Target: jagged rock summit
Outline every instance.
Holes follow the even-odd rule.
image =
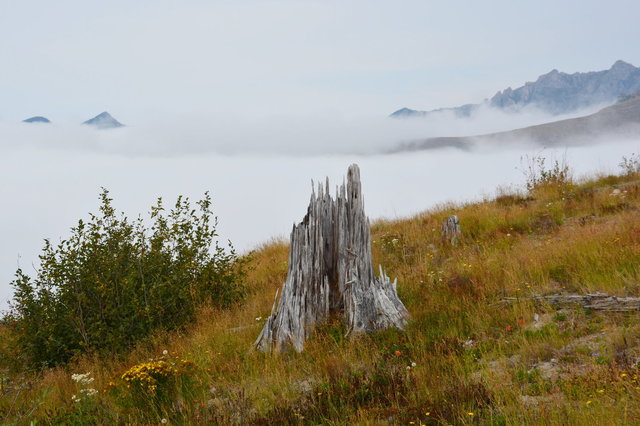
[[[45,117],[41,116],[33,116],[35,117],[33,117],[28,118],[22,121],[25,123],[50,123],[50,120]]]
[[[84,124],[93,126],[100,129],[106,129],[123,127],[124,125],[118,121],[107,112],[106,111],[82,123]]]
[[[545,112],[556,115],[571,113],[581,109],[599,105],[613,104],[619,97],[640,91],[640,68],[618,59],[609,70],[593,72],[567,74],[555,69],[546,74],[542,75],[534,82],[528,82],[516,89],[508,88],[502,91],[498,91],[493,97],[479,104],[469,104],[452,108],[445,108],[428,111],[420,111],[404,108],[392,113],[389,117],[398,118],[424,117],[435,112],[449,111],[458,117],[466,117],[472,115],[480,106],[486,106],[499,110],[516,112],[528,106],[533,106]]]

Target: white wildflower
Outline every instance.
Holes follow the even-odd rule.
[[[168,353],[168,350],[164,349],[166,350],[163,350],[162,354],[165,356],[168,355],[169,351]]]
[[[168,422],[169,421],[165,418],[162,418],[161,420],[161,424],[167,424]]]
[[[88,397],[90,397],[96,395],[98,392],[98,390],[91,388],[87,388],[85,389],[81,389],[80,392]]]
[[[411,367],[416,367],[417,365],[417,363],[416,362],[412,362],[411,365]]]
[[[93,382],[94,378],[90,377],[91,373],[86,373],[82,374],[72,374],[71,378],[76,382],[82,385],[87,385]]]

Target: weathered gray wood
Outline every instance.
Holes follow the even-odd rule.
[[[511,297],[503,298],[503,302],[511,303],[521,300],[532,300],[538,302],[544,302],[553,305],[579,304],[585,308],[602,311],[623,312],[640,310],[640,298],[628,297],[622,298],[602,293],[594,293],[596,294],[578,295],[560,295],[535,296],[524,298],[517,298]]]
[[[459,220],[457,215],[452,215],[443,223],[442,230],[442,235],[445,240],[450,242],[454,246],[457,244],[459,236],[461,235],[461,230]]]
[[[324,188],[320,183],[317,195],[313,190],[307,213],[302,222],[294,226],[291,235],[288,274],[283,286],[280,300],[274,302],[271,314],[255,343],[258,349],[266,352],[283,350],[290,345],[297,351],[303,351],[304,342],[317,324],[331,316],[343,316],[348,326],[348,333],[367,332],[393,327],[404,328],[409,314],[397,295],[396,281],[391,282],[380,266],[380,276],[375,278],[372,267],[369,220],[365,216],[358,165],[349,166],[346,185],[341,185],[334,200],[330,195],[328,178]]]

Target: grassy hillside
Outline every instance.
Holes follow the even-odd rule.
[[[35,373],[17,371],[6,356],[0,370],[0,423],[17,424],[97,423],[170,424],[571,424],[633,424],[640,416],[640,313],[597,312],[574,306],[556,308],[529,300],[530,295],[603,293],[640,298],[640,175],[636,172],[574,183],[562,169],[529,175],[530,194],[503,193],[495,199],[472,204],[442,206],[409,219],[375,222],[372,228],[374,262],[383,264],[392,278],[397,275],[399,294],[412,316],[408,329],[346,338],[340,321],[328,323],[315,333],[302,352],[267,356],[251,349],[287,272],[288,243],[274,240],[254,250],[246,282],[252,293],[239,308],[224,311],[202,308],[197,321],[184,333],[160,334],[124,356],[107,359],[81,358],[66,367]],[[451,213],[459,215],[463,236],[455,247],[442,240],[439,227]],[[0,328],[0,351],[6,355],[13,351],[8,330]],[[519,297],[515,303],[502,303],[504,297]],[[87,376],[71,378],[76,373],[91,373]]]

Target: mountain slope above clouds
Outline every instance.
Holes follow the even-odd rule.
[[[475,136],[455,137],[436,137],[406,142],[399,145],[393,152],[444,148],[448,147],[466,150],[485,144],[508,144],[521,141],[549,147],[554,146],[583,144],[598,138],[608,136],[631,137],[640,137],[640,94],[605,108],[593,114],[582,117],[563,120],[507,131]]]
[[[418,118],[439,112],[451,112],[457,117],[471,117],[482,105],[502,111],[516,112],[530,106],[554,115],[568,114],[582,109],[599,105],[614,103],[620,96],[627,95],[640,91],[640,68],[619,60],[609,69],[601,71],[569,74],[555,70],[541,76],[534,82],[528,82],[516,89],[509,88],[498,92],[491,98],[479,104],[468,104],[451,108],[444,108],[428,111],[420,111],[407,108],[400,109],[391,114],[391,118]]]

